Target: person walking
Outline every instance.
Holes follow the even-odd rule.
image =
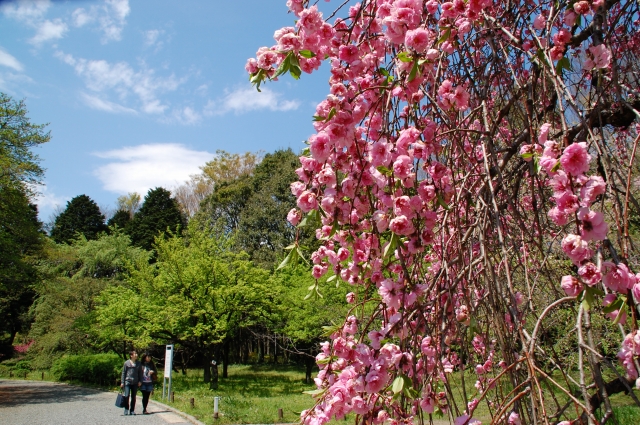
[[[138,353],[133,349],[130,353],[130,359],[124,362],[121,377],[121,388],[124,388],[124,396],[126,400],[124,411],[124,415],[135,415],[136,394],[138,389],[142,384],[142,371],[141,364],[138,360]]]
[[[141,366],[142,372],[141,385],[140,389],[143,395],[142,401],[143,409],[143,414],[148,414],[147,407],[149,400],[150,396],[154,389],[153,383],[157,378],[157,370],[155,366],[149,353],[144,353],[142,360]]]

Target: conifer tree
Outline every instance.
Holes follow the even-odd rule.
[[[154,238],[168,229],[172,232],[180,233],[180,229],[184,226],[184,220],[179,208],[177,201],[171,197],[171,192],[163,188],[160,187],[150,190],[145,197],[142,205],[130,224],[128,232],[134,245],[148,250],[152,249]]]
[[[51,234],[51,238],[58,243],[68,243],[77,237],[78,234],[82,234],[89,240],[97,239],[99,233],[107,230],[105,223],[105,218],[98,206],[88,195],[79,195],[68,202],[66,208],[55,220]]]

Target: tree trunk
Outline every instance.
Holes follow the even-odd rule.
[[[203,377],[204,383],[209,383],[211,380],[211,362],[213,357],[208,350],[207,352],[206,350],[204,357],[204,370]]]
[[[222,351],[223,372],[222,377],[227,379],[228,375],[229,353],[229,340],[225,340]]]
[[[258,364],[260,364],[264,363],[265,353],[264,346],[264,342],[262,338],[257,339],[258,359]]]
[[[312,377],[313,367],[315,363],[315,359],[314,358],[309,356],[305,360],[305,382],[306,384],[310,384],[314,381],[312,381]]]

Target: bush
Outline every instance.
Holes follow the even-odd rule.
[[[14,371],[29,371],[33,370],[32,366],[28,360],[21,360],[17,362],[13,368]]]
[[[62,357],[54,362],[51,371],[55,379],[62,381],[76,381],[93,384],[101,385],[110,384],[120,377],[123,360],[117,354],[96,354],[94,355],[70,355]]]

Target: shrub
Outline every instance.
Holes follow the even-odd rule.
[[[32,367],[29,361],[27,360],[21,360],[17,362],[13,368],[14,371],[31,371]]]
[[[120,376],[122,363],[122,359],[117,354],[95,354],[93,355],[70,355],[62,357],[54,362],[51,371],[55,379],[63,381],[76,381],[100,385],[109,384],[113,382]]]

